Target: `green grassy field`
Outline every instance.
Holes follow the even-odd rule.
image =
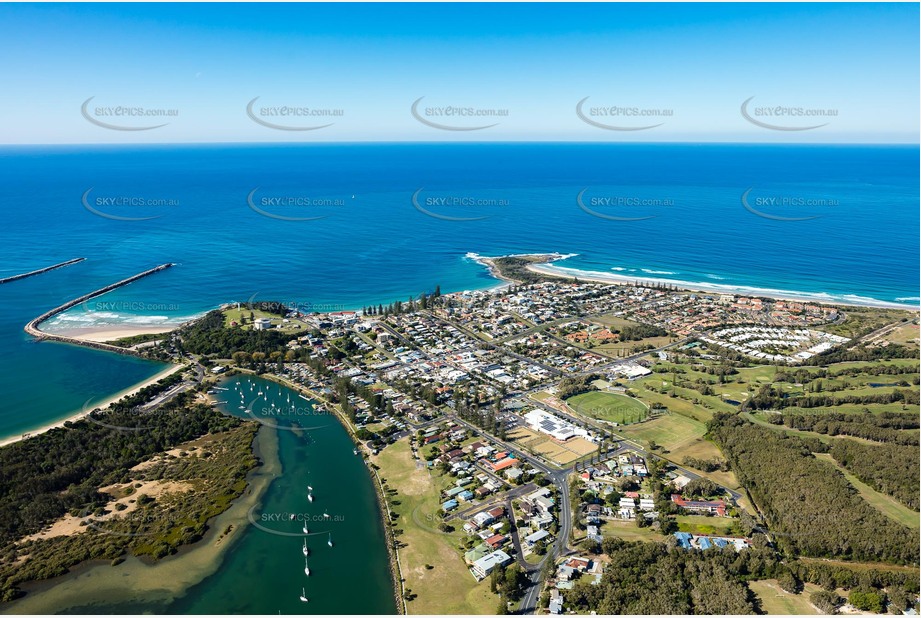
[[[618,428],[618,433],[647,445],[652,441],[670,451],[674,451],[690,444],[703,436],[706,432],[706,426],[701,422],[679,414],[672,413],[661,415],[641,423]]]
[[[775,381],[776,373],[783,368],[768,366],[757,366],[738,369],[738,373],[726,376],[722,385],[711,375],[700,369],[717,364],[710,361],[688,362],[659,362],[654,366],[655,374],[636,381],[634,387],[641,398],[651,403],[659,403],[673,410],[701,420],[708,420],[715,411],[735,412],[738,406],[727,401],[743,402],[767,383],[790,397],[810,396],[806,386],[784,381]],[[834,376],[836,371],[882,365],[917,366],[917,362],[910,359],[899,359],[885,363],[855,362],[832,365],[832,377],[818,378],[819,368],[800,368],[811,372],[824,387],[823,392],[832,393],[838,396],[859,396],[887,394],[899,389],[909,388],[902,386],[869,386],[874,383],[881,384],[904,382],[911,384],[917,379],[918,373],[891,375],[860,374],[851,376]],[[867,409],[873,412],[905,412],[910,408],[900,403],[885,404],[843,404],[831,407],[787,408],[786,412],[803,414],[846,413],[859,413]],[[698,389],[700,384],[706,384],[713,393],[705,396]]]
[[[458,546],[464,535],[459,527],[455,532],[445,533],[438,529],[441,520],[439,492],[448,482],[449,478],[418,465],[411,455],[408,440],[403,439],[388,447],[372,459],[380,468],[379,473],[389,486],[399,492],[390,508],[398,514],[397,527],[404,531],[397,539],[408,545],[399,552],[406,587],[418,596],[407,604],[409,614],[491,614],[495,612],[499,597],[490,592],[488,581],[477,583],[468,570]],[[435,567],[428,570],[426,564]]]
[[[623,425],[639,422],[647,418],[648,408],[645,404],[634,398],[619,393],[592,391],[569,398],[566,402],[574,411],[596,419],[617,423]]]
[[[656,542],[663,541],[665,537],[649,527],[643,528],[638,528],[634,520],[624,520],[622,521],[606,521],[603,523],[600,531],[603,537],[616,537],[628,541],[649,541]]]
[[[812,584],[806,584],[802,593],[798,594],[793,594],[783,591],[778,584],[777,580],[748,581],[748,586],[757,597],[764,612],[770,615],[813,615],[821,613],[809,602],[809,595],[820,588]]]
[[[843,473],[846,478],[866,501],[889,518],[897,522],[916,530],[921,528],[921,521],[919,521],[919,513],[910,509],[893,498],[879,492],[862,482],[835,461],[830,454],[818,453],[814,457],[825,461],[834,466]]]
[[[737,535],[735,528],[736,519],[717,517],[710,517],[699,515],[677,515],[676,520],[680,531],[689,532],[693,534],[720,535],[725,535],[730,536]]]

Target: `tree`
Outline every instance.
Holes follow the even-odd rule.
[[[844,599],[834,592],[823,590],[811,593],[810,598],[810,602],[819,609],[821,613],[827,615],[836,613],[839,606],[843,603]]]
[[[784,591],[794,594],[799,594],[802,590],[802,582],[788,569],[784,569],[778,578],[778,583]]]
[[[880,591],[863,588],[859,588],[851,591],[848,597],[848,602],[858,609],[878,613],[882,613],[885,606],[885,595]]]

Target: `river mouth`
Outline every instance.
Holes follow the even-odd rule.
[[[310,613],[337,614],[396,614],[387,552],[372,480],[362,458],[354,455],[351,437],[333,415],[310,414],[314,404],[287,387],[258,377],[241,375],[220,382],[222,406],[228,414],[263,423],[253,444],[264,463],[252,473],[248,491],[213,522],[203,540],[153,565],[132,557],[115,567],[103,562],[79,567],[69,574],[51,581],[33,584],[26,597],[4,608],[5,613],[94,614],[303,614],[306,608],[299,596],[307,594]],[[277,409],[297,410],[279,417]],[[307,540],[309,556],[303,556],[303,541]],[[228,525],[234,526],[230,534],[222,536]],[[297,424],[291,421],[292,413],[299,417]],[[305,575],[305,561],[311,575]]]

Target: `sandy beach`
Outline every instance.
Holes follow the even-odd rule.
[[[55,422],[21,435],[8,437],[0,440],[0,447],[37,435],[44,433],[54,428],[63,427],[65,422],[78,420],[97,408],[105,408],[124,397],[136,393],[141,389],[154,383],[171,374],[186,368],[186,365],[176,364],[167,367],[147,380],[115,394],[100,402],[90,402],[90,407],[85,410],[80,410],[67,417]]]
[[[527,269],[533,272],[549,276],[605,283],[632,285],[637,281],[648,284],[666,284],[675,286],[683,290],[710,293],[730,294],[761,297],[829,305],[878,307],[918,311],[920,306],[847,295],[837,296],[824,293],[813,293],[725,284],[700,282],[694,282],[645,276],[629,276],[597,271],[589,271],[559,266],[554,263],[558,259],[548,263],[527,265]]]
[[[177,325],[165,325],[161,326],[133,327],[114,327],[101,329],[97,328],[72,329],[65,331],[53,333],[60,335],[93,342],[108,342],[123,338],[141,335],[167,333],[175,329]]]

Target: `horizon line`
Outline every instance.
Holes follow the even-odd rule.
[[[352,145],[476,145],[499,144],[614,145],[694,145],[698,146],[715,145],[792,146],[908,146],[921,147],[921,141],[865,142],[846,142],[842,141],[820,142],[734,141],[632,141],[568,140],[360,140],[322,141],[228,141],[149,142],[53,142],[0,143],[0,148],[11,147],[71,147],[104,146],[126,147],[139,146],[208,146],[271,145],[290,146],[294,145],[309,146]]]

